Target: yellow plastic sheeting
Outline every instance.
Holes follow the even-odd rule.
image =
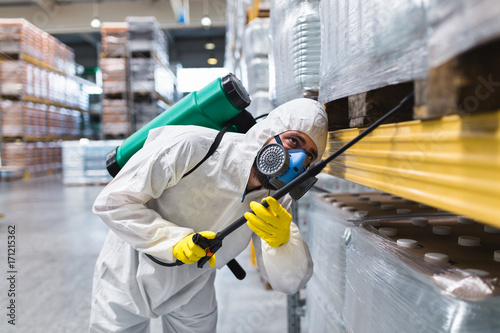
[[[463,117],[454,115],[431,121],[413,121],[383,125],[349,149],[325,168],[324,172],[341,178],[452,212],[474,218],[485,223],[500,227],[500,111]],[[348,129],[329,133],[329,141],[325,157],[330,154],[360,133],[363,129]]]

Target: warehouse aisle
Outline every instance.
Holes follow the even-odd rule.
[[[24,332],[28,333],[63,332],[87,332],[93,267],[107,232],[107,227],[90,211],[93,201],[102,188],[101,186],[63,186],[60,175],[0,183],[0,213],[5,216],[0,221],[0,234],[2,278],[0,284],[0,306],[3,310],[0,323],[0,332]],[[276,333],[287,332],[286,295],[265,289],[259,278],[256,268],[250,266],[250,256],[248,250],[240,255],[239,261],[247,271],[247,279],[238,281],[226,267],[218,273],[216,284],[219,303],[219,333],[257,332],[262,333],[271,332]],[[16,251],[11,261],[13,266],[8,268],[7,255],[9,230],[15,238]],[[15,314],[15,326],[8,324],[8,311]],[[157,320],[152,327],[152,333],[160,332]],[[14,312],[5,308],[13,301],[15,306]],[[15,292],[14,296],[7,295],[9,288]]]

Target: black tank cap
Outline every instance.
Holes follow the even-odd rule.
[[[112,177],[115,177],[121,169],[117,161],[116,156],[118,148],[118,147],[113,150],[107,154],[106,159],[106,166],[109,173]]]
[[[222,86],[226,94],[229,99],[238,109],[242,110],[250,105],[250,98],[248,93],[243,86],[240,81],[234,74],[230,73],[221,79]]]

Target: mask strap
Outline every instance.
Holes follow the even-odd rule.
[[[278,144],[282,146],[283,146],[282,142],[279,136],[280,135],[277,135],[274,137]]]

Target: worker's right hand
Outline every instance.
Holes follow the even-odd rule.
[[[278,247],[288,242],[290,235],[290,228],[292,217],[276,199],[270,196],[261,201],[267,201],[269,206],[267,208],[257,202],[253,201],[249,204],[253,212],[248,212],[244,214],[248,227],[272,247]]]
[[[179,241],[173,248],[173,254],[177,259],[186,264],[191,264],[196,262],[202,258],[206,256],[206,250],[201,247],[193,242],[193,236],[196,234],[190,234]],[[215,239],[216,233],[209,231],[203,231],[198,234],[208,239]],[[215,253],[208,261],[208,262],[211,267],[215,267],[216,261]]]

